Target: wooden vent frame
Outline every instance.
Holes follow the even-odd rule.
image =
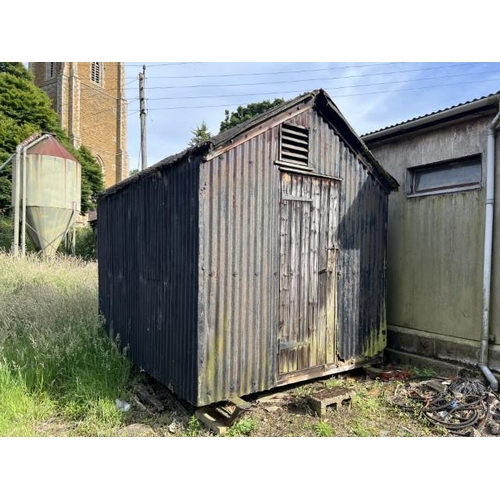
[[[302,168],[309,169],[309,129],[305,127],[282,122],[281,129],[280,154],[279,161],[284,164]]]

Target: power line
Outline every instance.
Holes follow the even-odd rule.
[[[452,75],[448,75],[413,79],[385,82],[359,84],[337,87],[329,87],[335,90],[341,90],[353,88],[378,86],[385,85],[391,85],[403,83],[410,83],[420,81],[434,80],[475,75],[481,74],[498,73],[496,69],[495,71],[490,71]],[[277,91],[256,93],[240,94],[211,95],[195,96],[169,96],[165,97],[149,98],[149,100],[199,99],[219,98],[236,97],[248,97],[262,95],[273,95],[277,93],[286,94],[297,93],[297,90],[286,90],[288,91],[275,90]],[[324,79],[328,81],[332,79]]]
[[[175,63],[145,63],[135,64],[125,63],[125,66],[132,67],[138,67],[143,68],[141,67],[145,64],[149,67],[170,66],[180,65],[195,64],[203,64],[203,62],[179,62]]]
[[[314,72],[361,68],[365,67],[382,66],[389,64],[401,64],[399,63],[371,63],[373,64],[355,65],[357,66],[350,65],[346,66],[322,68],[270,72],[248,73],[216,74],[183,76],[179,75],[167,76],[149,76],[148,79],[183,79],[206,78],[240,77],[251,76],[277,75],[282,74],[310,73]],[[402,70],[391,72],[378,73],[366,75],[354,75],[351,77],[363,77],[399,73],[434,70],[437,69],[468,65],[477,63],[453,63],[453,64],[414,69]],[[349,78],[349,76],[344,77],[338,77],[341,78]]]
[[[447,84],[433,85],[420,87],[400,89],[383,90],[353,94],[341,95],[330,95],[333,99],[337,99],[344,98],[371,95],[391,93],[401,93],[427,89],[459,85],[465,85],[477,83],[485,83],[495,81],[500,81],[500,77],[495,79],[481,80],[476,80],[464,82],[456,82]],[[178,106],[155,108],[149,108],[149,111],[184,109],[220,108],[224,108],[238,106],[244,106],[248,104],[248,102],[243,103],[232,103],[208,105],[190,106]],[[286,92],[288,93],[295,93],[298,95],[307,91],[297,91]],[[325,88],[331,94],[331,90],[338,90],[338,88],[333,88],[331,89]],[[284,92],[275,92],[274,95],[281,94],[286,93]],[[268,95],[268,93],[262,93],[254,95]],[[138,110],[134,110],[131,112],[135,112]]]
[[[112,105],[111,106],[101,107],[100,107],[99,111],[94,112],[89,114],[85,114],[85,118],[92,117],[105,113],[110,112],[115,112],[116,108],[116,106]],[[139,98],[135,98],[128,101],[127,102],[127,114],[129,114],[128,111],[128,105],[137,101],[139,101]],[[85,101],[87,99],[81,99],[81,101]]]
[[[287,80],[268,82],[233,83],[225,84],[203,84],[197,85],[175,86],[150,87],[150,90],[172,89],[199,88],[239,87],[244,86],[273,85],[287,83],[301,83],[321,80],[322,81],[356,78],[379,76],[386,74],[398,74],[401,72],[390,72],[388,73],[383,73],[366,75],[362,76],[354,75],[339,77],[317,78],[293,80]],[[429,77],[420,79],[402,80],[399,82],[407,82],[443,78],[449,78],[461,76],[467,76],[479,74],[494,73],[499,71],[497,68],[496,70],[455,75],[445,75],[434,77]],[[354,85],[356,86],[377,85],[385,83],[383,82],[379,82],[372,84],[364,84]],[[400,83],[398,82],[387,82],[387,84],[394,83]]]

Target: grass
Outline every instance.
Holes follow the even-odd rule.
[[[204,428],[202,423],[193,415],[189,419],[186,430],[184,435],[188,437],[197,437],[203,434]]]
[[[115,398],[125,398],[131,366],[118,345],[105,335],[97,311],[97,264],[68,257],[46,260],[33,256],[20,260],[0,252],[0,436],[37,435],[45,422],[63,419],[69,435],[107,435],[120,424],[124,414],[115,408]]]
[[[231,437],[238,437],[249,436],[257,429],[258,425],[256,421],[250,418],[241,418],[234,423],[229,429],[226,436]]]
[[[140,374],[134,374],[118,339],[113,340],[106,336],[98,312],[97,266],[95,262],[66,257],[48,260],[29,255],[26,259],[13,259],[10,255],[0,252],[0,436],[150,436],[207,437],[212,434],[194,417],[192,408],[184,407],[172,397],[164,398],[165,410],[161,412],[138,402],[132,383]],[[421,413],[404,411],[393,402],[395,392],[401,382],[385,382],[357,377],[352,374],[295,385],[283,390],[282,397],[268,403],[256,405],[229,429],[228,436],[323,436],[415,436],[446,435],[421,418]],[[322,420],[309,407],[308,396],[315,391],[345,386],[353,395],[351,404],[330,410]],[[131,411],[122,412],[116,408],[116,398],[132,403]],[[416,375],[430,375],[421,369]]]
[[[317,437],[331,437],[335,436],[335,432],[331,425],[325,421],[321,420],[314,425],[314,430]]]

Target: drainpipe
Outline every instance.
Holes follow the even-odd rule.
[[[23,147],[22,162],[22,172],[21,176],[22,180],[22,194],[21,217],[21,256],[25,258],[26,250],[26,212],[27,206],[26,202],[27,180],[26,164],[27,162],[27,151],[28,147]]]
[[[16,148],[15,160],[12,175],[12,188],[13,210],[13,228],[14,232],[12,250],[14,257],[18,257],[19,247],[19,217],[20,187],[20,167],[22,146],[18,145]]]
[[[498,382],[496,378],[492,373],[488,366],[489,323],[491,292],[492,257],[493,241],[494,196],[495,168],[495,152],[496,130],[500,122],[500,100],[498,100],[499,110],[488,128],[487,147],[487,165],[486,194],[485,221],[484,254],[483,283],[483,306],[482,325],[481,346],[478,366],[490,384],[492,390],[496,392],[498,389]]]

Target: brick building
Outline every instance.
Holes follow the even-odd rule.
[[[54,108],[60,117],[62,127],[66,130],[74,146],[79,147],[82,143],[91,150],[103,170],[105,186],[109,187],[129,176],[128,157],[126,149],[127,105],[124,88],[125,82],[124,64],[119,62],[30,62],[29,68],[33,74],[35,84],[47,93],[52,100]]]

